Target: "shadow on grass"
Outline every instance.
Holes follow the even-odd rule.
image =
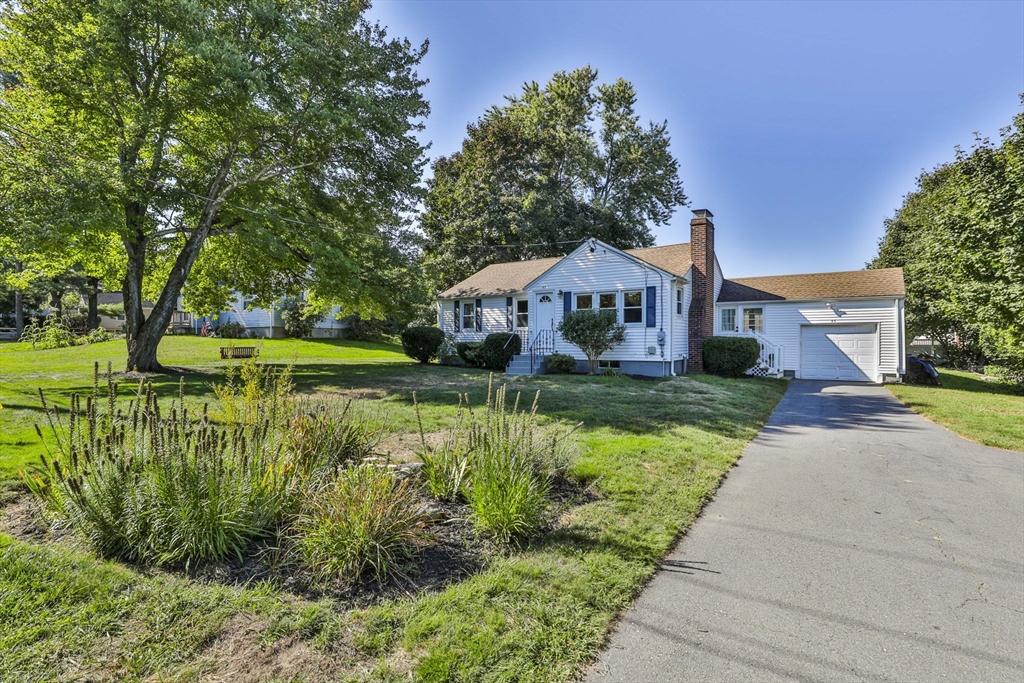
[[[999,381],[987,381],[978,376],[967,376],[940,371],[941,386],[921,385],[914,385],[923,388],[939,391],[946,389],[965,391],[975,393],[1018,396],[1024,395],[1024,387],[1007,382]]]
[[[748,438],[754,422],[765,418],[764,407],[774,405],[779,389],[768,385],[778,380],[722,380],[704,375],[657,380],[575,375],[556,375],[510,378],[494,373],[494,385],[508,384],[510,394],[521,393],[520,407],[528,409],[539,390],[538,412],[546,418],[581,424],[585,432],[606,427],[631,434],[660,436],[675,428],[687,426],[728,438]],[[417,401],[426,408],[455,408],[460,394],[467,395],[473,406],[485,405],[490,372],[480,369],[388,361],[307,363],[267,362],[267,366],[281,368],[292,365],[292,380],[299,394],[334,393],[386,399],[410,408],[415,391]],[[181,389],[186,398],[197,401],[213,400],[212,386],[225,380],[226,365],[197,372],[188,368],[175,368],[169,373],[144,377],[163,400],[171,401]],[[65,407],[71,393],[92,394],[93,388],[91,373],[73,384],[44,390],[48,400]],[[17,408],[42,415],[34,390],[25,385],[17,391]],[[117,378],[122,397],[133,391],[139,380],[122,376]],[[337,346],[339,340],[320,340]]]

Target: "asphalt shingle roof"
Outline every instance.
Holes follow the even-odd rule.
[[[563,259],[565,257],[553,257],[540,259],[494,264],[487,266],[471,276],[438,295],[441,299],[456,299],[466,297],[500,296],[521,292],[525,286]],[[680,277],[684,276],[691,266],[690,243],[684,243],[658,247],[624,250],[629,254],[669,273]]]
[[[882,269],[742,278],[724,280],[718,302],[732,302],[845,298],[906,295],[902,268]]]

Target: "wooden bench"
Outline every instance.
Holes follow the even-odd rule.
[[[221,347],[220,350],[221,358],[225,359],[255,358],[259,356],[259,351],[257,347],[248,346],[246,347]]]

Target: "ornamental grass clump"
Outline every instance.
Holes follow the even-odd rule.
[[[303,559],[323,581],[337,580],[350,584],[369,575],[380,583],[401,574],[401,565],[410,559],[423,532],[424,520],[416,487],[410,478],[399,480],[391,470],[371,463],[362,463],[341,471],[335,481],[312,495],[296,525],[298,536],[297,545]]]
[[[364,404],[352,400],[330,399],[312,399],[293,403],[292,413],[283,432],[283,440],[291,461],[308,488],[324,484],[346,464],[357,464],[375,454],[386,433],[386,415],[378,413]]]
[[[468,405],[459,394],[459,403],[454,422],[439,446],[429,446],[423,426],[419,403],[415,391],[413,397],[420,437],[420,448],[414,451],[423,464],[422,472],[431,495],[444,502],[454,502],[462,491],[468,473],[471,450],[467,430],[469,423],[467,415]]]
[[[105,393],[100,390],[98,367],[92,396],[71,395],[70,409],[63,413],[39,394],[56,449],[41,459],[45,475],[22,475],[53,521],[65,524],[89,542],[101,556],[136,562],[163,564],[241,557],[243,549],[256,538],[268,535],[282,518],[290,489],[290,469],[283,457],[279,435],[268,420],[252,424],[220,427],[211,421],[205,404],[196,414],[185,405],[182,384],[177,398],[164,413],[150,384],[140,382],[126,406],[118,402],[118,385],[108,375]]]
[[[507,386],[493,387],[493,374],[488,386],[486,407],[482,421],[477,420],[467,396],[460,395],[460,408],[440,447],[429,447],[421,427],[421,457],[428,484],[435,496],[449,501],[461,492],[472,509],[474,525],[492,534],[497,542],[504,544],[526,537],[540,527],[548,502],[552,479],[564,472],[576,451],[575,430],[543,430],[537,424],[538,391],[529,410],[519,410],[520,395],[517,394],[510,408],[507,403]]]

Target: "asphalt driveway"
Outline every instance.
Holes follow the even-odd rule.
[[[969,442],[905,409],[883,386],[794,381],[763,432],[754,440],[706,510],[619,625],[599,661],[588,669],[588,682],[824,680],[959,681],[1024,681],[1024,454],[989,448]]]

